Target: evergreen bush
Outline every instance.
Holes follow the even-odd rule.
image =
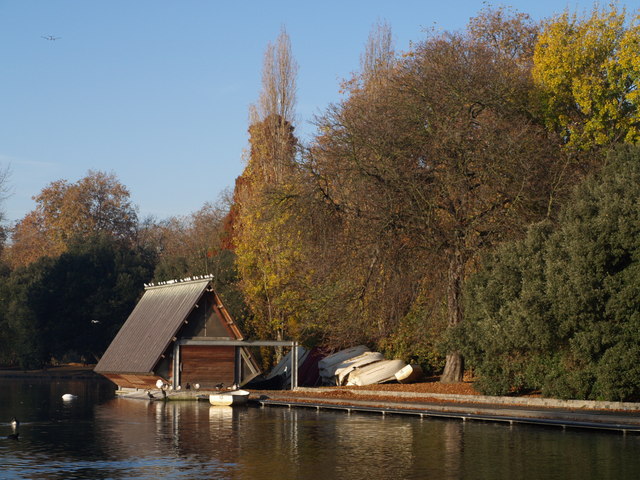
[[[601,171],[587,179],[578,187],[562,212],[555,228],[548,222],[532,225],[523,240],[503,246],[486,259],[481,269],[466,285],[466,324],[461,327],[459,345],[478,378],[478,387],[486,394],[503,394],[516,391],[541,390],[545,395],[567,398],[622,400],[640,399],[640,147],[621,146],[610,153]]]

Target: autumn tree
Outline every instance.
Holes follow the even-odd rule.
[[[292,137],[295,121],[297,63],[293,57],[290,39],[284,27],[280,33],[275,44],[269,44],[265,51],[262,76],[262,87],[257,104],[253,105],[250,110],[250,120],[251,151],[249,165],[261,179],[262,183],[266,184],[283,182],[283,176],[291,165],[296,143]]]
[[[34,197],[36,208],[19,221],[12,232],[12,244],[8,257],[13,266],[26,265],[44,256],[56,257],[66,251],[70,242],[80,238],[87,238],[99,234],[106,234],[119,241],[130,243],[134,240],[137,224],[137,213],[130,201],[128,189],[120,183],[115,175],[102,172],[89,171],[85,177],[74,183],[63,180],[54,181]]]
[[[395,54],[393,36],[391,26],[386,22],[378,22],[372,29],[369,35],[364,52],[361,57],[360,64],[361,71],[360,76],[365,84],[373,82],[390,71],[395,63]]]
[[[535,23],[527,13],[515,11],[508,7],[485,7],[476,16],[470,19],[467,29],[470,37],[473,41],[481,43],[487,48],[504,58],[509,58],[522,68],[528,71],[532,66],[535,46],[537,42],[540,26],[536,21]]]
[[[354,88],[345,102],[329,109],[319,122],[319,135],[311,152],[313,162],[333,207],[343,212],[350,223],[359,225],[360,238],[369,243],[364,251],[375,252],[373,265],[383,257],[396,258],[395,266],[406,273],[395,278],[440,278],[443,283],[430,285],[431,291],[439,288],[446,298],[448,323],[453,327],[463,321],[462,285],[468,270],[482,250],[511,235],[517,235],[530,220],[547,214],[550,189],[557,163],[556,142],[531,115],[529,100],[532,86],[529,69],[521,55],[511,49],[507,51],[470,34],[445,34],[434,36],[416,46],[394,69],[388,80],[379,84],[377,94],[372,96],[365,88]],[[442,381],[459,381],[463,372],[462,356],[450,351]],[[434,271],[446,272],[442,275],[433,275]],[[525,24],[520,29],[530,31]]]
[[[188,215],[173,217],[159,221],[149,219],[140,226],[138,234],[138,243],[157,252],[157,261],[154,272],[154,281],[160,281],[209,274],[213,275],[212,281],[215,289],[236,321],[241,325],[246,315],[246,306],[238,287],[237,268],[235,262],[235,253],[225,245],[226,239],[225,222],[228,217],[229,207],[225,192],[218,201],[206,203],[201,209]]]
[[[565,12],[546,21],[535,48],[535,66],[533,72],[536,83],[541,87],[547,123],[563,135],[568,145],[583,148],[606,145],[618,142],[637,143],[640,139],[640,93],[639,89],[640,73],[640,25],[638,15],[629,17],[624,9],[620,10],[613,4],[607,9],[595,5],[590,15],[582,16]]]
[[[252,272],[261,282],[253,282],[264,310],[270,314],[277,311],[289,334],[296,334],[309,343],[319,342],[333,348],[364,341],[372,345],[386,337],[389,330],[385,316],[389,310],[403,310],[396,302],[397,295],[376,295],[376,293],[396,291],[402,296],[412,296],[414,292],[401,286],[406,282],[398,280],[392,267],[380,261],[387,251],[382,241],[373,252],[358,239],[359,230],[331,202],[329,193],[323,188],[326,171],[316,167],[311,156],[301,163],[294,162],[293,149],[280,180],[264,184],[255,184],[255,171],[250,168],[270,143],[266,140],[270,128],[262,123],[253,123],[251,130],[251,148],[249,164],[239,184],[252,194],[245,202],[245,221],[251,221],[254,228],[243,232],[246,239],[250,230],[256,235],[244,243],[262,259],[258,269],[256,263]],[[390,28],[385,24],[374,27],[362,59],[362,73],[350,83],[375,93],[374,84],[383,83],[395,62]],[[238,250],[240,264],[248,258],[240,243]],[[384,267],[390,267],[384,276],[377,275]],[[406,257],[401,262],[410,263]],[[256,188],[262,188],[260,196]],[[385,290],[386,283],[392,285]],[[289,144],[294,145],[294,137]]]
[[[250,149],[245,170],[235,192],[237,215],[233,233],[242,290],[253,315],[253,328],[260,335],[283,340],[291,319],[292,311],[287,309],[287,285],[295,274],[296,230],[290,228],[289,223],[291,216],[287,201],[295,184],[290,177],[296,172],[295,158],[297,141],[293,133],[296,90],[295,86],[297,65],[292,55],[289,37],[283,28],[275,45],[271,44],[266,48],[262,79],[262,88],[258,102],[251,110],[249,131],[250,137]]]
[[[227,213],[227,208],[219,203],[206,203],[202,208],[192,214],[179,217],[173,217],[156,223],[146,228],[155,230],[155,245],[161,257],[155,275],[157,280],[166,280],[197,275],[212,274],[216,273],[215,259],[222,249],[221,245],[223,233],[223,221]]]
[[[312,279],[305,295],[308,312],[304,327],[307,332],[321,338],[323,344],[335,349],[362,342],[393,355],[410,356],[416,352],[400,346],[407,340],[397,335],[399,323],[410,315],[421,290],[421,279],[414,266],[422,260],[417,256],[410,256],[407,239],[391,226],[390,218],[401,210],[400,201],[394,206],[384,201],[394,202],[394,195],[380,190],[362,170],[369,168],[368,160],[360,136],[370,133],[372,138],[381,133],[380,144],[394,138],[408,146],[401,116],[394,116],[396,95],[389,84],[398,65],[393,45],[391,29],[386,23],[379,23],[372,28],[361,59],[361,71],[342,85],[350,97],[343,104],[331,106],[317,121],[319,133],[306,152],[304,164],[306,179],[304,197],[308,204],[297,206],[303,231],[313,233],[304,243],[304,264]],[[381,164],[392,159],[370,159],[386,170]],[[383,157],[389,152],[380,150],[379,154]]]

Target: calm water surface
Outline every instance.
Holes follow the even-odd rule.
[[[203,402],[149,402],[114,398],[112,385],[106,382],[19,380],[0,379],[0,479],[41,479],[368,479],[633,479],[640,478],[640,436],[482,423],[345,413],[275,408],[247,408],[213,407]],[[9,421],[13,415],[21,420],[19,441],[6,438],[11,432]],[[75,401],[65,402],[60,398],[65,392],[77,395]]]

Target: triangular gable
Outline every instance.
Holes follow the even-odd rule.
[[[95,371],[99,373],[131,373],[146,374],[151,373],[161,356],[174,339],[180,328],[201,297],[210,287],[210,279],[171,283],[147,288],[144,294],[96,366]],[[216,295],[217,302],[216,311],[241,340],[241,335]]]

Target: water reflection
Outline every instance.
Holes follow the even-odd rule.
[[[4,429],[0,443],[1,478],[84,478],[239,478],[263,479],[282,478],[360,478],[383,479],[425,478],[448,479],[489,478],[634,478],[640,467],[640,437],[549,429],[454,421],[274,408],[246,408],[217,407],[195,402],[148,402],[113,398],[112,386],[94,382],[37,382],[0,380],[0,428]],[[6,439],[11,430],[9,421],[15,414],[22,422],[19,442]],[[62,402],[62,393],[78,394],[74,402]]]

